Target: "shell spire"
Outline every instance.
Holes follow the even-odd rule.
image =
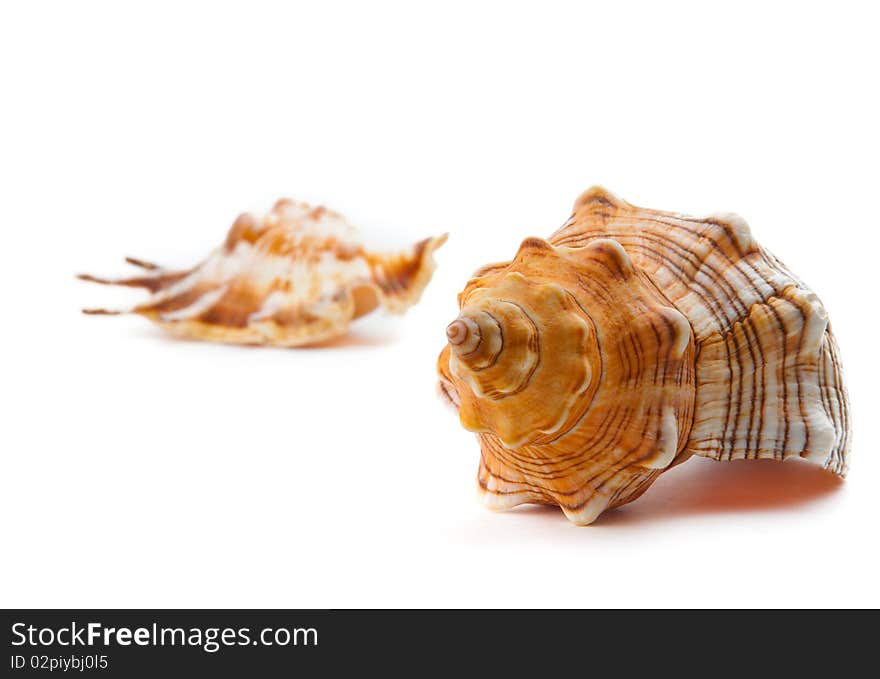
[[[233,343],[295,346],[319,343],[345,334],[351,322],[381,306],[392,313],[402,313],[418,301],[434,270],[434,252],[446,241],[446,235],[425,239],[398,253],[374,253],[363,247],[355,231],[341,215],[324,208],[282,198],[262,220],[250,214],[243,214],[234,221],[222,245],[194,268],[179,271],[167,270],[154,264],[130,258],[126,261],[144,270],[139,276],[112,280],[82,274],[81,279],[100,283],[144,288],[151,293],[150,299],[130,310],[152,320],[174,334],[191,338]],[[94,308],[85,313],[119,313]]]
[[[462,425],[477,433],[482,451],[477,482],[487,506],[504,509],[524,503],[556,504],[574,523],[589,524],[604,511],[636,499],[664,471],[696,454],[717,459],[801,457],[842,475],[846,471],[849,448],[849,408],[835,343],[821,302],[774,257],[756,243],[742,218],[727,215],[699,219],[635,207],[595,186],[577,199],[571,219],[548,240],[528,238],[512,261],[485,266],[468,282],[459,297],[461,313],[447,328],[447,343],[438,360],[441,391],[458,408]]]

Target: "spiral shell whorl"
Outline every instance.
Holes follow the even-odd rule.
[[[462,313],[448,328],[447,335],[450,346],[456,359],[474,371],[482,371],[495,363],[501,351],[503,343],[502,331],[499,321],[490,313],[486,311],[477,311],[470,314]],[[449,329],[453,329],[454,335],[449,337]]]
[[[512,268],[491,277],[463,296],[461,314],[449,327],[447,334],[450,348],[448,368],[453,379],[459,386],[461,423],[470,431],[494,433],[506,448],[515,448],[565,430],[588,405],[587,393],[595,390],[594,376],[600,373],[600,360],[593,322],[571,294],[560,284]],[[551,248],[547,243],[531,240],[521,250],[525,257],[531,248]]]
[[[438,361],[442,389],[458,408],[462,425],[479,434],[482,455],[478,478],[483,500],[491,508],[505,508],[528,502],[558,504],[575,523],[589,523],[605,509],[635,498],[665,469],[681,459],[693,416],[694,382],[694,340],[689,323],[634,265],[618,242],[602,238],[582,248],[569,248],[533,238],[524,241],[514,260],[504,265],[493,265],[471,280],[459,297],[461,312],[448,334],[450,342]],[[502,344],[491,365],[473,360],[486,338],[489,317],[498,322]]]
[[[460,318],[451,323],[447,328],[447,338],[451,346],[461,355],[465,355],[469,354],[476,349],[481,340],[482,335],[478,324],[471,319],[467,318]]]

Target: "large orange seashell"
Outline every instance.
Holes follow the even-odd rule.
[[[556,504],[576,524],[591,524],[603,511],[637,499],[662,472],[694,455],[720,460],[800,457],[844,476],[850,445],[849,408],[836,346],[822,302],[772,255],[754,241],[744,220],[734,215],[696,218],[635,207],[596,186],[577,199],[571,219],[547,240],[526,238],[513,260],[478,270],[459,295],[460,316],[447,327],[447,343],[438,361],[441,391],[458,408],[462,426],[477,433],[481,449],[478,483],[482,498],[491,508],[508,508],[525,503]]]

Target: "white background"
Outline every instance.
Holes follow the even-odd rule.
[[[0,605],[124,607],[599,606],[879,606],[878,551],[877,344],[878,22],[870,3],[602,3],[534,3],[5,3],[0,11],[0,173],[2,312],[0,395]],[[474,267],[513,256],[524,236],[547,236],[564,221],[578,192],[597,182],[638,205],[699,214],[729,210],[744,215],[757,238],[814,287],[829,309],[844,359],[857,429],[850,476],[843,484],[803,463],[723,463],[695,459],[663,476],[643,498],[585,528],[574,527],[554,508],[491,513],[474,500],[478,445],[436,395],[434,365],[461,288]],[[366,232],[400,245],[448,230],[451,235],[423,301],[402,319],[372,318],[334,347],[300,350],[240,348],[171,340],[139,317],[92,318],[79,315],[81,306],[125,306],[143,298],[137,291],[104,289],[74,281],[73,273],[123,274],[125,254],[187,266],[216,245],[240,210],[266,208],[284,194],[339,209]]]

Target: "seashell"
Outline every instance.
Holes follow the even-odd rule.
[[[85,275],[79,277],[92,282],[146,288],[152,295],[146,302],[134,307],[130,312],[143,315],[174,334],[190,338],[242,344],[297,346],[325,341],[345,334],[351,322],[381,306],[398,315],[418,301],[434,270],[433,252],[445,242],[446,235],[422,240],[405,252],[376,254],[365,249],[355,231],[341,215],[324,208],[282,198],[262,220],[246,213],[236,218],[223,245],[192,269],[175,271],[129,257],[126,261],[145,270],[141,276],[111,280]],[[121,312],[92,309],[84,313],[113,314]]]
[[[460,315],[447,327],[447,344],[439,358],[440,390],[458,408],[462,426],[476,433],[482,450],[477,481],[484,504],[499,509],[526,503],[557,504],[574,524],[590,524],[604,511],[637,499],[663,472],[695,455],[719,460],[803,458],[841,476],[846,474],[850,447],[849,407],[836,343],[821,301],[774,256],[754,241],[744,220],[734,215],[695,218],[636,207],[595,186],[577,199],[571,218],[547,240],[526,238],[513,260],[480,268],[459,295]]]

